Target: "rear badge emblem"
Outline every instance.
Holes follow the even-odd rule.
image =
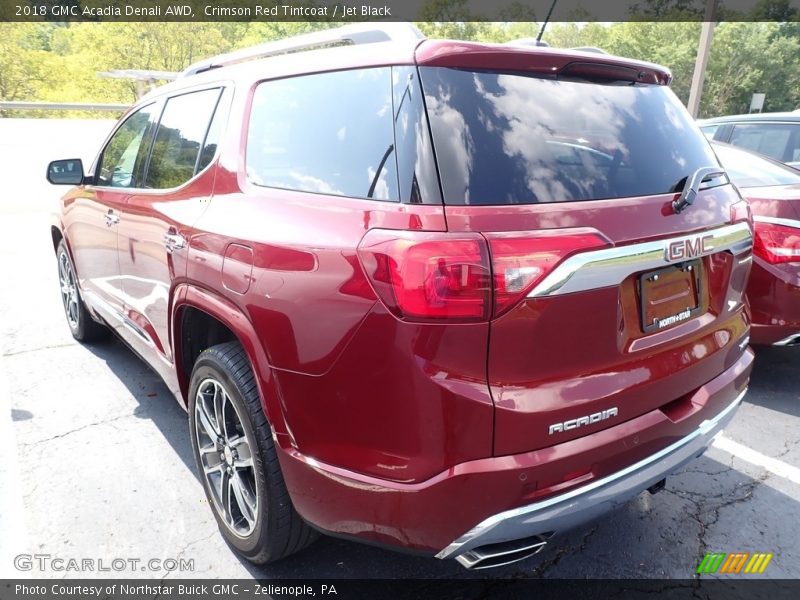
[[[552,424],[549,428],[549,435],[556,433],[560,433],[599,422],[613,417],[618,416],[618,408],[614,407],[593,414],[570,420],[560,423]]]
[[[669,242],[665,246],[665,259],[669,262],[682,261],[698,257],[707,253],[713,249],[712,242],[715,236],[711,235],[700,236],[700,235]]]

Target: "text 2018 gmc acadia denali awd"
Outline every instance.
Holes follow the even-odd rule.
[[[203,61],[143,99],[119,122],[86,175],[76,159],[51,163],[49,180],[78,185],[65,195],[52,230],[67,320],[75,338],[86,341],[111,328],[157,370],[188,411],[197,467],[221,530],[242,555],[257,564],[279,559],[311,543],[317,530],[459,560],[468,567],[495,566],[532,555],[551,537],[628,500],[703,452],[733,415],[746,389],[752,362],[748,318],[742,299],[751,260],[752,218],[695,124],[667,86],[671,75],[663,67],[595,53],[428,40],[407,24],[382,27],[363,25],[304,36]]]

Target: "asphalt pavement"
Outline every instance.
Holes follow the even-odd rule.
[[[491,577],[606,578],[691,578],[705,552],[774,552],[764,577],[800,578],[800,348],[759,348],[750,390],[732,424],[704,457],[667,481],[666,490],[653,496],[645,492],[624,508],[552,542],[539,555],[519,563],[489,571],[469,572],[453,561],[422,558],[326,537],[299,555],[270,566],[256,568],[239,560],[219,534],[194,470],[186,414],[155,375],[118,340],[82,346],[72,340],[62,314],[48,215],[60,191],[44,182],[45,165],[50,159],[80,156],[90,160],[111,125],[110,121],[0,120],[0,276],[0,546],[0,577],[114,577],[481,578]],[[52,558],[94,559],[94,567],[77,571],[56,570]],[[120,558],[129,565],[118,571],[98,571],[98,562],[107,565]],[[188,565],[182,572],[169,559]],[[50,556],[25,561],[20,556]]]

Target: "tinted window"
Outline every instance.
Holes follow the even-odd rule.
[[[734,128],[730,143],[734,145],[740,146],[771,157],[781,161],[787,161],[798,160],[792,157],[800,153],[800,125],[782,124],[767,124],[755,123],[753,124],[737,124]]]
[[[125,188],[141,187],[143,171],[148,153],[151,128],[151,118],[154,104],[141,109],[127,118],[125,122],[117,129],[103,151],[98,172],[97,185]]]
[[[414,203],[441,204],[441,197],[428,125],[423,102],[421,86],[416,68],[409,66],[401,66],[392,68],[395,135],[400,198],[404,202]]]
[[[354,70],[297,77],[261,83],[255,91],[249,129],[246,158],[249,179],[259,185],[345,196],[394,200],[398,198],[396,164],[394,149],[391,68]]]
[[[213,159],[216,154],[217,149],[222,130],[227,118],[230,102],[231,94],[226,88],[223,93],[214,112],[198,162],[197,169],[198,172],[204,169]]]
[[[156,134],[146,179],[146,188],[167,189],[181,185],[193,177],[196,172],[200,151],[203,145],[212,115],[216,106],[220,93],[219,89],[208,90],[180,95],[169,99],[164,108]]]
[[[800,184],[800,173],[796,170],[757,156],[752,153],[726,145],[714,144],[714,149],[733,183],[742,188],[779,185]]]
[[[687,176],[702,166],[717,166],[717,160],[693,120],[668,88],[652,85],[606,85],[505,74],[425,67],[420,69],[446,204],[522,204],[596,199],[667,193],[675,190]]]
[[[707,139],[713,139],[714,136],[717,130],[719,129],[720,125],[709,125],[700,127],[702,132]]]

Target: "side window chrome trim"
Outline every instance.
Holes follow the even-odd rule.
[[[737,223],[706,231],[686,235],[580,253],[569,258],[562,263],[528,294],[528,298],[549,297],[619,285],[628,277],[638,272],[655,269],[684,260],[671,261],[666,258],[666,248],[670,244],[692,240],[700,234],[711,237],[709,246],[694,258],[705,256],[721,252],[729,252],[735,256],[751,251],[753,243],[752,233],[747,223]]]

